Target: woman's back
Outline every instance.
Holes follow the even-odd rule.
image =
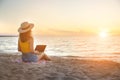
[[[28,53],[32,50],[30,50],[30,45],[29,41],[21,42],[23,41],[19,40],[19,43],[21,50],[22,53]]]

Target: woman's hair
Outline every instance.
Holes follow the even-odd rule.
[[[24,42],[25,42],[32,38],[31,31],[32,30],[29,31],[24,33],[20,33],[19,36],[21,41]]]

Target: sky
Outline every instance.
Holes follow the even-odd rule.
[[[0,34],[18,34],[18,32],[17,31],[20,26],[21,23],[27,21],[31,23],[34,23],[35,26],[33,30],[33,33],[37,35],[85,35],[98,34],[101,32],[106,32],[112,35],[115,35],[120,34],[120,1],[118,0],[0,0]]]

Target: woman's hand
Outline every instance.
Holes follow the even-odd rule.
[[[35,49],[34,53],[40,55],[40,52],[36,50]]]

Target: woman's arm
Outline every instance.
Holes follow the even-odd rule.
[[[35,51],[34,48],[34,41],[32,37],[30,40],[30,50],[32,51],[29,51],[35,54],[39,54],[39,51]]]
[[[32,51],[29,51],[34,53],[34,41],[32,37],[29,42],[30,44],[30,50]]]

